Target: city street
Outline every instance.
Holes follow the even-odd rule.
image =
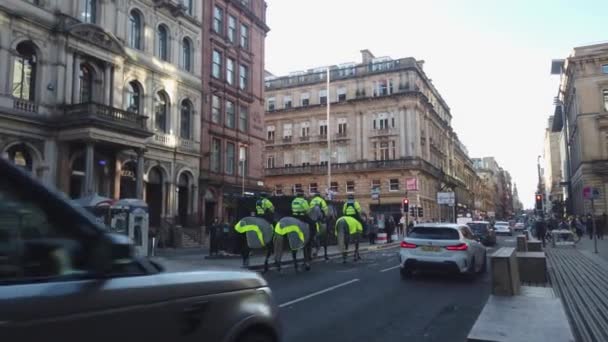
[[[410,280],[400,280],[397,254],[398,248],[364,254],[362,263],[353,264],[351,260],[344,266],[339,259],[328,262],[315,263],[312,271],[295,275],[292,269],[285,269],[282,273],[270,272],[266,277],[281,308],[281,316],[285,330],[285,340],[290,342],[305,341],[397,341],[405,338],[409,341],[464,341],[488,297],[490,290],[489,272],[473,280],[468,280],[463,277],[443,275],[419,275]],[[514,237],[500,237],[498,246],[488,250],[488,255],[499,246],[514,246]]]

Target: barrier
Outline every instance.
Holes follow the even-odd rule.
[[[379,244],[386,244],[387,242],[387,234],[385,233],[378,233],[375,241]]]
[[[502,296],[511,296],[518,295],[520,291],[520,280],[515,248],[509,247],[502,247],[491,256],[492,284],[492,294]]]

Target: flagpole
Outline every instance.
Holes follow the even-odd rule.
[[[326,100],[326,107],[327,111],[326,115],[327,125],[327,139],[328,159],[327,166],[328,164],[327,178],[328,199],[333,199],[333,195],[331,193],[331,140],[330,117],[330,104],[331,100],[330,93],[330,69],[328,66],[327,70],[326,95],[327,102]]]

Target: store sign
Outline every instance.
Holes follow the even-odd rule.
[[[452,207],[455,203],[455,193],[453,192],[438,192],[437,195],[437,203],[441,205],[452,205]]]
[[[406,178],[406,187],[407,191],[418,191],[418,179],[416,178]]]

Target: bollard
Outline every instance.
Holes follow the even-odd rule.
[[[527,247],[527,240],[525,235],[521,235],[517,236],[517,252],[525,252],[528,250]]]

